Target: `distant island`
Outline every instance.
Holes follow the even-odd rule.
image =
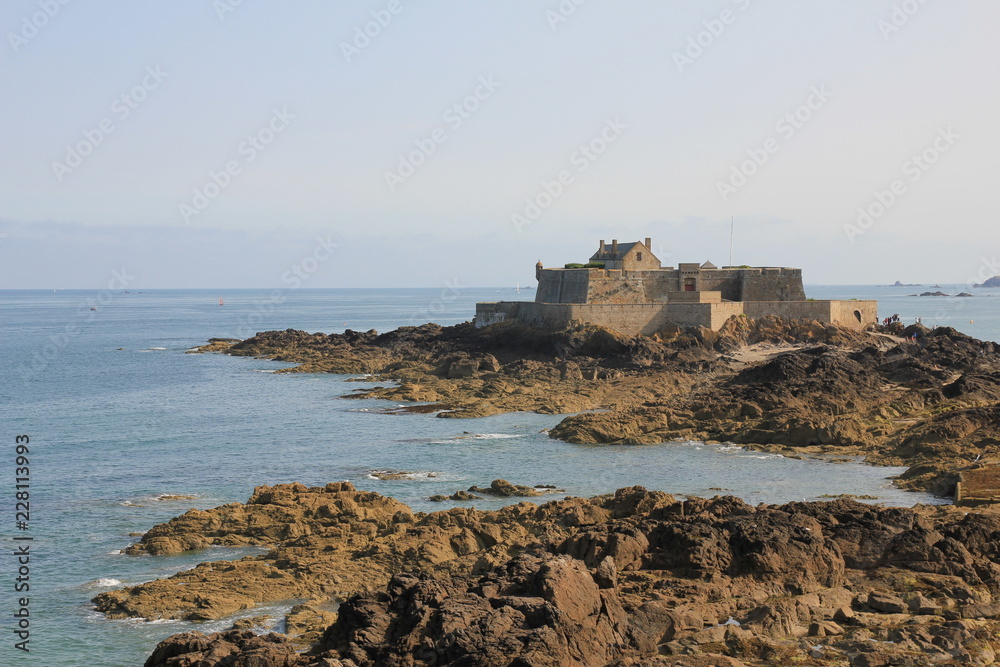
[[[948,294],[940,291],[926,291],[918,295],[916,294],[912,294],[908,296],[918,296],[925,297],[930,296],[947,297],[952,296]],[[953,296],[960,297],[972,297],[973,295],[969,293],[965,292],[961,292]]]
[[[918,287],[923,285],[921,284],[906,284],[901,282],[897,280],[897,281],[894,282],[892,286],[901,287],[899,286],[906,287]]]
[[[988,279],[983,283],[974,285],[975,288],[995,288],[1000,287],[1000,276],[995,276]]]

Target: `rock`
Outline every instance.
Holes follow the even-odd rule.
[[[503,479],[497,479],[492,482],[490,486],[486,488],[480,487],[474,485],[468,489],[468,493],[473,494],[481,494],[499,497],[535,497],[542,494],[530,487],[519,485],[515,485]]]
[[[479,363],[473,360],[456,361],[450,364],[447,371],[447,376],[449,379],[464,378],[469,378],[475,375],[479,369]]]
[[[844,634],[844,629],[834,621],[817,621],[810,624],[808,631],[809,636],[816,637],[821,637],[838,636]]]
[[[626,616],[615,593],[603,594],[582,563],[566,557],[520,556],[488,576],[440,579],[402,575],[392,579],[385,594],[353,598],[343,603],[338,621],[328,631],[323,647],[340,647],[341,654],[359,664],[394,664],[410,655],[439,664],[457,663],[474,667],[485,667],[500,664],[568,664],[599,667],[620,656],[628,643]],[[386,636],[380,628],[409,627],[408,634]]]
[[[495,373],[501,371],[502,366],[498,359],[493,354],[485,354],[480,360],[478,366],[478,370],[484,372]]]
[[[941,613],[942,609],[940,605],[936,604],[919,592],[911,596],[907,601],[907,605],[910,612],[919,615],[937,615]]]
[[[340,484],[323,487],[288,485],[258,488],[248,503],[209,510],[153,529],[162,538],[188,532],[196,521],[212,534],[253,537],[278,520],[300,525],[299,534],[279,538],[268,555],[203,565],[165,580],[102,594],[94,600],[113,614],[212,618],[233,607],[302,596],[316,601],[295,608],[285,621],[292,638],[253,638],[242,632],[179,635],[160,645],[150,664],[228,665],[367,666],[379,664],[546,665],[628,665],[725,664],[717,655],[748,665],[809,664],[809,660],[851,660],[852,664],[918,665],[960,655],[983,662],[1000,651],[1000,606],[993,591],[1000,590],[1000,516],[939,507],[885,508],[848,499],[753,506],[733,497],[683,499],[635,486],[590,499],[566,498],[538,505],[521,503],[486,512],[462,506],[422,515],[401,508],[394,501]],[[242,533],[228,533],[216,521],[229,516]],[[327,610],[330,598],[345,599],[335,620]]]
[[[850,606],[843,606],[836,609],[833,616],[833,620],[843,624],[853,624],[856,619],[856,614]]]
[[[890,594],[874,591],[867,596],[866,603],[868,607],[878,612],[891,614],[906,613],[907,607],[901,598]]]
[[[986,280],[982,283],[978,284],[974,284],[973,287],[978,288],[993,288],[1000,287],[1000,276],[995,276]]]
[[[295,648],[284,638],[273,633],[260,637],[249,631],[229,631],[206,636],[199,632],[191,632],[173,636],[159,643],[150,658],[144,663],[144,667],[202,667],[206,665],[231,665],[235,667],[296,667],[301,664]]]

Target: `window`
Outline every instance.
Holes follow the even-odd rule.
[[[639,262],[643,261],[642,260],[642,254],[641,252],[637,252],[636,256],[636,260]]]

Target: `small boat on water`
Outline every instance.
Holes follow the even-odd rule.
[[[217,305],[221,306],[225,305],[222,297],[219,298],[219,304]]]

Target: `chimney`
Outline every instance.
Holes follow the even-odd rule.
[[[613,238],[612,242],[611,251],[613,257],[617,257],[617,240]]]
[[[645,244],[646,248],[651,250],[651,238],[646,236],[645,240]]]
[[[602,238],[599,243],[599,256],[603,256],[605,252],[605,242]]]

